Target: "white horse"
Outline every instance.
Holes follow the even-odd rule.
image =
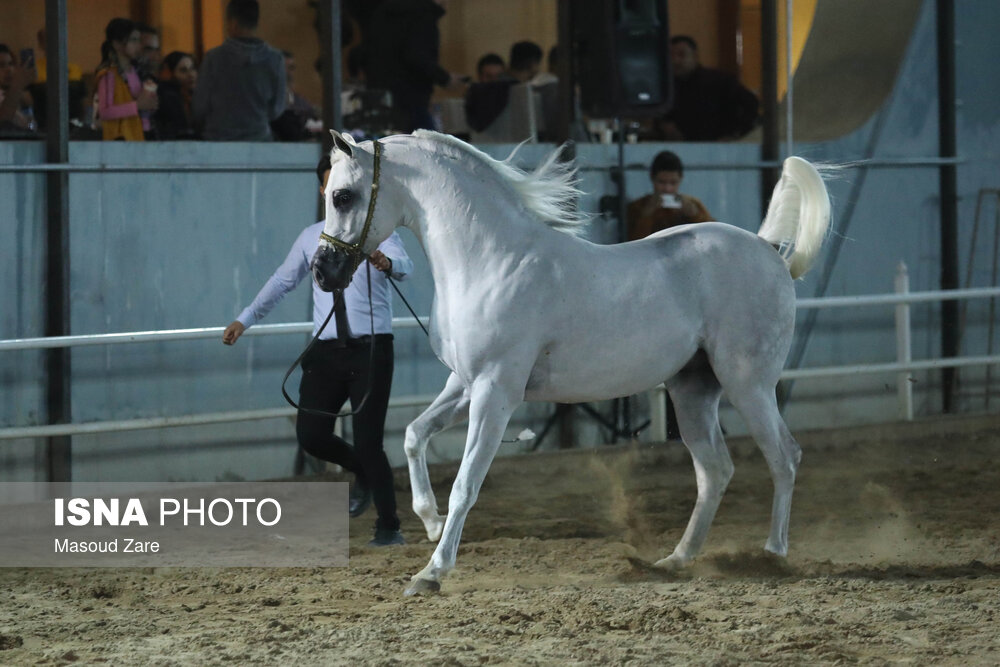
[[[552,157],[529,175],[452,137],[426,131],[359,144],[335,132],[331,174],[326,192],[326,227],[313,261],[313,274],[324,290],[347,286],[355,266],[398,226],[406,226],[418,237],[427,255],[436,288],[429,335],[434,352],[452,372],[441,395],[407,428],[405,444],[412,486],[413,506],[432,542],[440,540],[427,566],[413,577],[405,594],[439,591],[441,579],[454,567],[462,529],[514,410],[522,401],[584,402],[636,394],[664,381],[675,406],[681,435],[694,460],[698,499],[680,543],[655,566],[673,568],[688,564],[699,552],[734,469],[718,420],[718,405],[723,391],[745,420],[770,469],[774,487],[770,532],[764,549],[781,557],[787,554],[790,503],[801,453],[777,410],[775,390],[793,335],[795,300],[793,280],[806,271],[819,250],[829,223],[830,207],[825,185],[814,167],[799,157],[788,158],[758,235],[718,222],[676,227],[636,242],[601,246],[562,231],[578,228],[582,217],[571,212],[576,190],[572,168]],[[444,517],[439,513],[428,475],[425,451],[430,436],[465,418],[470,419],[466,445]]]

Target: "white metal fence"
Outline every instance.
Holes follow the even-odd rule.
[[[913,360],[911,348],[910,307],[915,303],[1000,297],[1000,287],[978,288],[944,291],[909,292],[906,266],[900,263],[896,279],[896,293],[892,294],[798,299],[798,309],[885,306],[894,306],[897,347],[897,358],[895,362],[789,369],[782,373],[781,380],[787,380],[882,373],[896,373],[900,419],[913,419],[912,372],[951,367],[986,366],[1000,364],[1000,355],[992,355]],[[88,434],[226,423],[291,417],[296,412],[291,406],[265,409],[208,413],[180,416],[64,424],[0,428],[0,440]],[[175,340],[220,339],[225,327],[206,328],[0,340],[0,351],[7,351]],[[652,390],[654,399],[651,403],[651,437],[655,440],[666,440],[666,417],[662,393],[666,389],[661,385]],[[310,322],[257,325],[246,331],[245,336],[311,333],[314,325]],[[411,395],[391,398],[389,408],[415,407],[429,404],[436,395]],[[418,326],[412,318],[393,318],[394,329],[414,328]]]

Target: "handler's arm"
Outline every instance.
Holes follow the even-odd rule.
[[[284,261],[266,283],[249,306],[243,310],[234,322],[228,326],[223,335],[223,342],[228,345],[235,343],[242,333],[262,319],[291,291],[298,285],[309,272],[309,264],[306,244],[310,235],[307,228],[298,238]]]
[[[393,232],[388,238],[379,245],[378,250],[382,252],[391,262],[391,277],[396,280],[405,280],[412,273],[414,266],[412,261],[409,257],[401,240],[397,233]]]

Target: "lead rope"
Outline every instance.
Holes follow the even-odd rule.
[[[429,340],[429,333],[399,288],[391,277],[387,273],[388,280],[415,320],[428,338]]]
[[[286,391],[286,383],[291,374],[313,347],[335,312],[337,296],[335,294],[333,306],[323,323],[310,342],[286,372],[281,385],[281,391],[285,400],[298,411],[317,416],[340,418],[358,415],[364,407],[371,393],[373,380],[374,352],[375,341],[373,305],[371,278],[371,263],[367,261],[368,294],[371,338],[369,348],[369,380],[366,392],[356,409],[350,412],[340,413],[333,413],[316,409],[302,407],[293,400]],[[344,299],[344,294],[342,290],[338,298]],[[339,337],[344,332],[337,332]]]
[[[335,312],[332,308],[330,313],[306,348],[293,363],[285,375],[281,388],[283,396],[288,403],[297,409],[308,414],[338,418],[356,415],[360,412],[370,394],[372,386],[372,370],[374,362],[374,334],[373,332],[369,355],[369,386],[363,399],[355,411],[348,413],[335,414],[324,411],[301,407],[292,400],[286,391],[285,385],[292,372],[313,346]],[[392,278],[387,271],[386,275],[389,282],[424,333],[429,338],[429,332]],[[534,432],[529,429],[523,429],[515,439],[502,439],[501,443],[508,444],[529,441],[536,437]],[[373,310],[371,288],[371,265],[369,261],[367,269],[368,274],[368,291],[371,327],[370,331],[374,332]]]

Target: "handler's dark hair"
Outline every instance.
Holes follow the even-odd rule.
[[[679,157],[674,153],[670,151],[663,151],[656,155],[650,167],[650,178],[654,180],[658,173],[665,171],[676,171],[682,177],[684,171],[683,164]]]
[[[236,20],[237,24],[244,29],[251,30],[256,29],[259,23],[260,7],[257,0],[230,0],[226,8],[226,18]]]
[[[324,153],[317,165],[316,172],[320,185],[322,188],[324,174],[328,171],[332,169],[332,166],[329,154]]]

